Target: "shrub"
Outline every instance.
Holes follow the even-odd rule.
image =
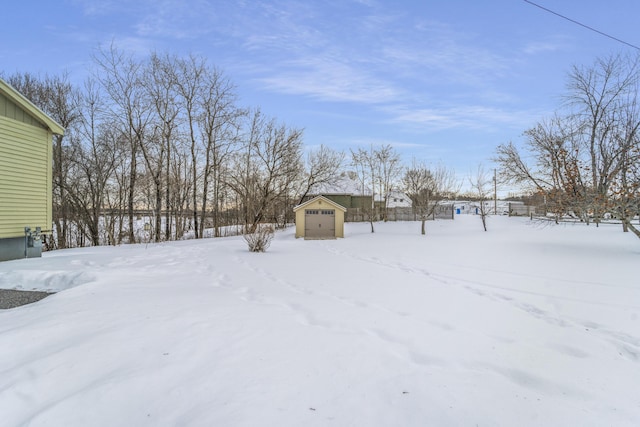
[[[265,252],[268,248],[274,235],[274,230],[272,226],[265,226],[261,225],[252,233],[247,233],[243,235],[244,238],[247,243],[250,252]]]

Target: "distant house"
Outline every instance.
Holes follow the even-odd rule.
[[[331,184],[326,184],[315,187],[312,193],[308,195],[304,201],[309,200],[319,195],[321,195],[341,205],[348,209],[369,209],[372,205],[372,190],[368,187],[363,187],[351,173],[343,173]],[[384,206],[382,198],[376,193],[374,202],[374,206],[379,209]]]
[[[51,233],[52,225],[52,136],[64,134],[64,129],[5,81],[0,78],[0,261],[29,257],[37,257],[41,255],[40,235]]]
[[[368,221],[373,216],[374,220],[415,220],[416,216],[412,208],[412,201],[405,193],[398,191],[390,191],[386,198],[386,210],[385,206],[385,199],[379,191],[374,193],[370,187],[359,182],[356,175],[351,172],[344,172],[331,183],[316,186],[310,194],[306,196],[303,202],[319,195],[323,196],[347,208],[345,221],[349,222]]]
[[[387,197],[387,208],[408,208],[412,207],[412,203],[410,198],[404,193],[397,191],[391,191]]]
[[[303,237],[306,239],[334,239],[338,237],[344,237],[344,217],[347,210],[345,207],[328,198],[321,196],[317,196],[293,208],[296,216],[296,238]]]

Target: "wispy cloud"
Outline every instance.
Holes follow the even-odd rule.
[[[403,123],[412,127],[432,131],[438,131],[458,128],[474,130],[497,130],[501,127],[507,126],[517,129],[525,129],[541,116],[538,111],[509,110],[483,105],[456,105],[437,108],[418,108],[402,107],[388,112],[394,115],[392,122]]]
[[[421,21],[410,27],[405,29],[394,38],[389,40],[381,46],[380,54],[400,72],[417,79],[438,79],[440,83],[446,82],[461,85],[467,88],[471,86],[483,86],[496,80],[509,69],[510,59],[502,56],[482,46],[474,40],[474,35],[454,30],[448,25],[435,21]]]
[[[262,13],[242,23],[246,32],[236,33],[248,55],[244,63],[254,63],[245,69],[253,74],[252,79],[269,92],[303,96],[322,101],[358,103],[376,113],[375,118],[387,117],[388,122],[398,124],[411,130],[434,131],[448,129],[468,129],[480,131],[491,131],[508,126],[519,129],[526,129],[541,116],[518,105],[517,96],[503,85],[503,79],[514,74],[519,60],[513,53],[502,53],[494,47],[483,45],[473,31],[453,27],[450,23],[406,15],[401,8],[391,8],[388,3],[354,1],[351,5],[333,4],[328,8],[305,2],[257,3]],[[528,54],[537,50],[561,48],[562,39],[550,40],[545,43],[529,45]],[[339,17],[327,16],[327,9],[342,13]]]
[[[363,109],[375,112],[376,119],[387,116],[387,121],[415,129],[439,130],[457,128],[485,130],[508,125],[530,125],[531,114],[525,111],[511,112],[515,97],[501,86],[501,78],[512,72],[514,59],[477,42],[476,35],[436,20],[409,16],[399,8],[375,0],[329,1],[325,4],[296,0],[247,1],[215,0],[192,0],[185,4],[167,0],[152,2],[144,0],[132,25],[136,33],[113,40],[123,49],[136,53],[151,50],[159,39],[181,41],[211,39],[211,44],[225,39],[227,61],[258,89],[277,94],[295,95],[321,101],[361,104]],[[561,39],[527,44],[523,53],[527,55],[559,49]],[[73,0],[84,7],[85,13],[107,13],[113,3],[88,0]]]
[[[533,55],[541,53],[554,52],[560,51],[565,49],[570,45],[568,41],[563,37],[557,37],[550,40],[530,42],[524,46],[523,52],[528,55]]]
[[[394,101],[402,92],[390,81],[371,69],[372,60],[369,52],[353,49],[351,35],[359,30],[336,31],[330,17],[325,16],[326,12],[321,6],[306,2],[288,2],[285,4],[257,3],[258,14],[241,22],[247,33],[237,35],[241,40],[241,45],[248,55],[242,59],[244,71],[253,71],[252,79],[265,89],[272,92],[305,96],[324,101],[354,102],[372,104]]]
[[[71,4],[74,4],[80,6],[84,15],[91,16],[97,16],[106,14],[118,9],[118,0],[70,0]]]
[[[335,58],[325,57],[307,57],[286,62],[267,72],[267,76],[257,78],[257,80],[269,90],[291,94],[307,96],[326,101],[359,102],[369,104],[375,104],[391,102],[398,98],[400,91],[388,82],[376,78],[361,70],[349,63]]]
[[[398,139],[378,138],[351,138],[343,141],[345,145],[356,147],[367,147],[371,146],[376,147],[387,145],[397,148],[423,148],[424,144],[419,143],[402,141]]]
[[[154,46],[153,41],[147,38],[131,36],[127,37],[115,37],[112,39],[113,43],[117,48],[126,52],[133,55],[145,57],[153,50]]]
[[[433,101],[444,96],[443,89],[450,89],[445,97],[465,100],[470,98],[483,99],[509,99],[509,94],[500,92],[499,77],[509,71],[509,60],[474,43],[473,35],[457,32],[448,25],[433,21],[413,19],[370,2],[358,4],[359,19],[350,18],[351,28],[337,27],[318,9],[306,3],[288,2],[285,9],[260,3],[262,21],[244,22],[246,34],[240,34],[242,45],[250,54],[243,62],[245,71],[254,73],[253,80],[266,90],[271,92],[304,96],[324,101],[362,103],[368,107],[393,112],[389,120],[409,123],[426,122],[446,127],[460,125],[460,115],[455,113],[457,109],[434,110]],[[406,111],[399,116],[396,112],[403,107]]]
[[[215,4],[207,0],[192,0],[187,3],[168,0],[154,1],[145,14],[141,14],[135,26],[137,34],[142,37],[156,37],[179,40],[188,39],[194,39],[213,32],[218,9]]]

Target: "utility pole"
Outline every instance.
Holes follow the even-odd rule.
[[[497,215],[497,173],[495,167],[494,169],[494,211],[494,215]]]

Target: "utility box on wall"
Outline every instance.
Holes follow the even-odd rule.
[[[36,227],[35,231],[32,231],[30,227],[25,227],[25,258],[40,257],[42,252],[42,236],[40,227]]]

